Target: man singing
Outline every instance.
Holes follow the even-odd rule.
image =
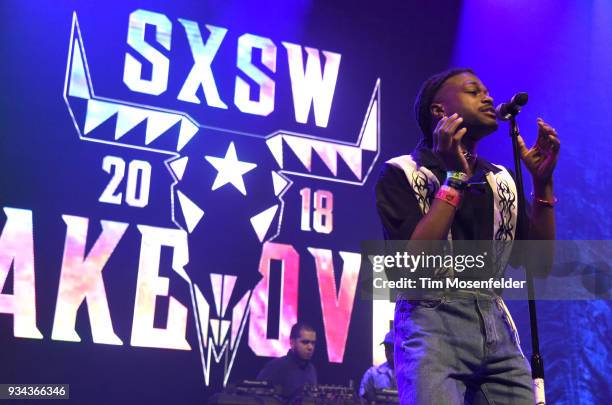
[[[537,120],[538,137],[534,146],[528,149],[520,135],[518,140],[521,159],[531,175],[534,193],[529,218],[519,218],[514,178],[504,167],[492,164],[478,155],[477,146],[481,139],[497,130],[498,125],[492,99],[483,83],[468,69],[454,69],[432,76],[422,86],[415,102],[416,117],[423,134],[422,140],[412,154],[390,159],[384,166],[376,187],[377,209],[384,228],[385,240],[510,240],[518,239],[551,240],[555,237],[554,198],[552,175],[557,162],[560,144],[556,131],[541,119]],[[515,326],[503,301],[494,291],[456,291],[441,291],[434,299],[414,300],[398,297],[395,310],[395,369],[401,403],[422,405],[503,404],[533,405],[534,399],[529,366],[521,350]],[[537,276],[545,276],[546,270],[537,274],[540,269],[530,269]]]

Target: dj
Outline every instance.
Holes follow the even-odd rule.
[[[287,355],[273,360],[266,364],[257,376],[257,380],[264,380],[282,387],[282,395],[286,398],[292,398],[299,394],[305,385],[317,385],[317,375],[315,367],[311,362],[312,357],[314,353],[316,341],[316,332],[310,325],[303,323],[296,323],[292,328],[290,334],[290,349]]]

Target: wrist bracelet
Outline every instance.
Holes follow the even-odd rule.
[[[461,181],[455,178],[451,177],[447,178],[444,184],[445,185],[453,188],[457,190],[462,191],[467,187],[467,183],[463,181]]]
[[[446,185],[442,185],[438,191],[435,196],[435,198],[443,201],[454,207],[457,210],[460,204],[462,195],[459,190],[453,188]]]
[[[463,182],[467,182],[468,178],[469,178],[467,174],[463,172],[459,171],[447,171],[446,176],[447,179],[452,178],[456,179]]]
[[[534,200],[534,202],[539,203],[539,204],[550,208],[555,208],[553,207],[557,204],[558,200],[557,198],[553,196],[553,200],[551,201],[535,197],[535,195],[532,191],[531,195]]]

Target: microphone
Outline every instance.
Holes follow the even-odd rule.
[[[497,106],[495,110],[497,117],[501,120],[507,121],[512,117],[517,115],[520,111],[523,106],[527,104],[528,98],[528,93],[521,92],[514,95],[510,101],[506,103],[502,103]]]

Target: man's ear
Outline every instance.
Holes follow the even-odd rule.
[[[446,115],[445,110],[443,105],[439,103],[432,103],[430,107],[430,112],[435,121],[437,121],[444,117]]]

